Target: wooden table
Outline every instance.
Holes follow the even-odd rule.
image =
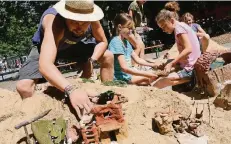
[[[153,49],[151,50],[155,49],[157,59],[159,57],[159,53],[161,49],[164,45],[165,44],[158,44],[160,45],[156,45],[150,46],[145,48],[145,50],[149,49]]]

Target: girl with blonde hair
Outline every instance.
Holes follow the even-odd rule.
[[[179,55],[165,66],[164,71],[171,74],[164,78],[162,78],[155,83],[154,86],[158,88],[163,88],[168,86],[181,84],[189,81],[192,79],[193,73],[194,65],[201,54],[200,50],[200,46],[196,33],[187,24],[178,21],[179,17],[177,13],[180,10],[179,5],[177,2],[168,2],[165,6],[165,8],[159,12],[156,18],[156,21],[159,27],[165,32],[169,34],[170,34],[174,33],[178,51],[179,51]],[[170,73],[170,72],[172,68],[177,66],[179,63],[180,69],[178,72],[174,72]]]
[[[210,36],[209,36],[199,24],[195,23],[194,22],[194,18],[192,14],[188,12],[182,15],[184,16],[181,17],[181,21],[184,22],[190,26],[196,33],[199,39],[200,44],[201,42],[202,53],[204,53],[208,47],[209,43]]]

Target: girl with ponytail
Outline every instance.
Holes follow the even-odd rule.
[[[201,54],[200,49],[200,45],[195,32],[187,24],[178,21],[179,17],[177,13],[180,10],[179,5],[177,2],[168,2],[163,10],[160,11],[156,17],[156,21],[159,27],[165,32],[169,34],[170,34],[174,33],[175,37],[175,39],[179,53],[179,55],[165,66],[164,70],[169,73],[173,67],[175,67],[178,63],[180,66],[180,70],[177,72],[173,72],[169,74],[166,78],[163,78],[156,82],[154,86],[159,88],[163,88],[167,86],[176,85],[187,82],[188,81],[192,79],[193,73],[194,65]]]

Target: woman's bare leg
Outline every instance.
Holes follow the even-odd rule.
[[[150,79],[146,77],[140,76],[132,76],[132,78],[130,82],[128,83],[133,84],[145,86],[150,85]]]
[[[170,86],[172,86],[188,82],[189,81],[191,80],[187,79],[181,79],[177,73],[175,72],[174,72],[170,74],[169,75],[168,77],[159,79],[153,86],[158,88],[160,89]]]

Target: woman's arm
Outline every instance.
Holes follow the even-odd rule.
[[[80,119],[82,115],[80,111],[84,108],[85,108],[87,112],[90,112],[92,105],[90,101],[86,92],[80,89],[77,89],[73,87],[69,81],[65,78],[54,64],[56,58],[57,52],[57,48],[59,44],[59,42],[63,36],[64,32],[64,30],[62,26],[63,21],[59,21],[59,17],[49,14],[44,17],[42,25],[43,25],[44,33],[44,37],[42,42],[40,55],[39,60],[39,70],[41,74],[45,77],[47,81],[60,90],[64,92],[66,88],[72,89],[69,96],[71,104],[76,111]]]
[[[71,84],[64,78],[64,77],[54,64],[54,62],[56,58],[57,52],[57,47],[59,42],[58,38],[59,40],[62,36],[62,27],[61,29],[59,25],[58,17],[57,17],[53,15],[49,14],[44,17],[42,25],[43,25],[44,33],[44,37],[42,42],[40,55],[39,60],[39,70],[40,72],[46,79],[48,81],[57,88],[61,90],[62,91],[64,91],[65,87]]]
[[[172,68],[173,67],[183,58],[184,58],[189,55],[192,51],[191,43],[190,42],[188,37],[186,33],[181,34],[177,35],[181,44],[182,45],[184,49],[183,50],[172,62],[168,63],[165,67],[165,71],[167,72],[171,72]]]
[[[202,29],[199,25],[197,35],[199,37],[206,37],[204,38],[209,39],[210,38],[209,34],[208,34],[203,30],[205,29]]]
[[[183,57],[184,58],[189,55],[192,51],[191,43],[187,35],[188,34],[182,33],[184,34],[180,34],[178,35],[179,41],[180,41],[182,46],[184,49],[171,63],[173,66],[179,62],[179,59],[180,61]]]
[[[142,71],[135,70],[131,68],[128,67],[126,63],[124,55],[116,55],[118,58],[119,63],[122,71],[126,73],[128,73],[132,75],[141,76],[147,77],[149,78],[156,77],[156,75],[150,72]]]
[[[92,59],[96,60],[100,60],[98,59],[103,55],[107,48],[108,44],[106,37],[104,33],[104,31],[99,21],[95,21],[97,22],[92,22],[91,24],[92,28],[92,32],[94,37],[98,43],[95,47],[94,52],[92,56]]]
[[[132,57],[135,62],[141,65],[153,67],[156,66],[155,63],[150,63],[141,58],[133,51],[132,53]]]

